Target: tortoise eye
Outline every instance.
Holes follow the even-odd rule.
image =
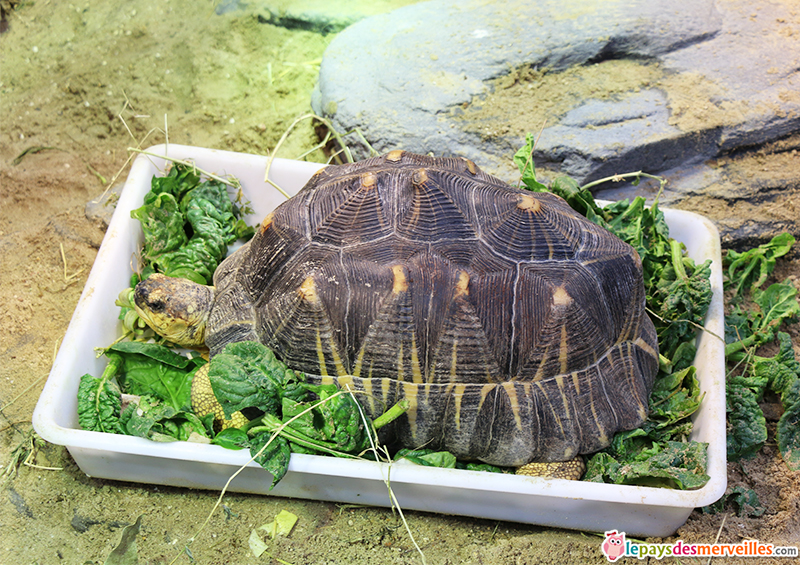
[[[157,300],[150,303],[149,306],[152,311],[157,313],[159,312],[163,312],[166,308],[166,303],[161,300]]]

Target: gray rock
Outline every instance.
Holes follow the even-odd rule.
[[[543,179],[562,171],[582,183],[636,169],[666,175],[670,180],[661,202],[704,210],[719,224],[725,244],[742,246],[759,242],[777,231],[799,232],[800,226],[791,206],[786,214],[762,212],[765,197],[770,203],[788,192],[797,194],[800,172],[768,189],[752,175],[743,179],[733,164],[711,167],[707,160],[744,152],[800,131],[800,22],[787,3],[716,3],[709,1],[554,2],[499,2],[432,0],[360,21],[337,36],[326,51],[311,104],[317,113],[327,116],[340,132],[358,128],[378,152],[399,148],[417,152],[469,157],[488,171],[512,182],[518,177],[510,159],[528,132],[538,133],[540,127],[509,113],[476,117],[479,105],[492,110],[510,82],[517,90],[513,101],[521,110],[544,105],[535,95],[543,79],[528,83],[529,96],[511,80],[519,68],[546,69],[545,80],[620,60],[641,66],[642,74],[657,78],[620,93],[613,77],[606,82],[611,91],[583,92],[576,102],[548,116],[535,151],[536,164]],[[655,196],[657,183],[606,187],[599,195],[608,198],[625,198],[636,192]],[[732,203],[742,201],[751,207],[741,216],[731,211]]]
[[[311,99],[314,110],[329,117],[336,127],[344,131],[357,127],[379,152],[394,148],[448,155],[456,152],[484,163],[507,157],[507,139],[485,143],[474,134],[466,132],[451,110],[491,91],[488,81],[522,65],[559,70],[612,57],[654,58],[712,37],[721,30],[721,18],[710,1],[679,0],[585,3],[568,6],[556,1],[489,3],[478,1],[432,0],[363,20],[338,35],[326,51],[321,67],[318,86]],[[560,142],[551,148],[552,159],[574,161],[575,170],[591,168],[590,160],[600,160],[608,156],[591,154],[581,162],[576,158],[596,143],[592,139],[578,140],[573,144]],[[587,132],[587,127],[564,126]],[[519,141],[526,132],[515,132]]]

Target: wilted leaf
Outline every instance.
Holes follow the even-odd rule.
[[[260,530],[264,530],[271,539],[273,539],[278,536],[288,536],[298,520],[298,517],[294,514],[283,509],[272,522],[263,525],[258,528]]]
[[[248,541],[249,546],[254,556],[258,558],[268,549],[268,545],[262,540],[256,529],[253,529],[250,534]]]
[[[111,553],[104,563],[104,565],[138,565],[137,546],[136,541],[140,530],[142,517],[141,514],[134,524],[127,526],[123,529],[120,541],[116,548]]]

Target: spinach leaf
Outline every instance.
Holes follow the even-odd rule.
[[[778,421],[777,434],[778,447],[784,460],[789,468],[794,471],[800,470],[800,377],[794,381],[791,387],[782,398],[784,408],[784,412]]]
[[[374,435],[373,423],[365,424],[364,410],[351,394],[343,393],[334,384],[320,385],[306,383],[304,374],[291,371],[263,344],[256,342],[239,342],[228,345],[210,361],[209,376],[214,393],[227,415],[239,410],[256,408],[264,414],[251,420],[249,424],[240,430],[221,433],[214,442],[227,447],[238,448],[247,444],[254,454],[277,432],[277,439],[257,459],[278,481],[286,471],[289,460],[287,452],[317,453],[355,458],[370,447],[370,432]],[[379,418],[382,426],[403,413],[409,406],[401,401]]]
[[[726,314],[725,319],[725,340],[726,346],[733,343],[745,340],[754,333],[751,327],[749,313],[741,308],[741,304],[734,304]]]
[[[742,377],[733,377],[728,379],[726,387],[727,437],[727,447],[728,459],[732,461],[752,457],[758,452],[767,440],[767,432],[766,421],[758,402],[763,396],[763,392],[767,382],[763,379],[757,379]]]
[[[184,219],[179,209],[178,203],[174,196],[168,193],[160,194],[151,193],[146,194],[143,207],[131,211],[131,217],[137,219],[141,222],[145,240],[143,259],[148,262],[165,253],[173,252],[187,243],[188,238],[184,230]]]
[[[215,395],[223,408],[226,418],[230,418],[234,412],[250,408],[256,408],[269,414],[279,415],[283,396],[291,398],[306,394],[298,384],[304,377],[301,373],[296,373],[276,358],[273,352],[260,343],[251,341],[228,344],[223,350],[212,359],[209,371],[209,379]]]
[[[219,445],[227,449],[237,450],[249,447],[250,443],[246,431],[238,428],[227,428],[222,430],[214,436],[212,443]]]
[[[127,434],[162,442],[171,441],[200,441],[204,439],[210,442],[210,433],[213,423],[213,413],[202,420],[189,410],[178,410],[156,398],[142,395],[136,402],[130,402],[120,416],[120,422]]]
[[[590,191],[581,188],[575,180],[567,176],[563,175],[555,178],[548,187],[549,191],[561,197],[574,209],[591,220],[602,225],[603,222],[610,219],[611,215],[596,203]]]
[[[782,402],[786,408],[792,403],[793,389],[796,382],[800,377],[800,363],[796,360],[791,338],[786,332],[778,332],[777,337],[780,350],[772,357],[766,357],[752,356],[752,373],[754,377],[764,379],[772,391],[780,395]]]
[[[100,378],[96,378],[89,374],[84,374],[80,380],[77,401],[78,421],[81,429],[109,433],[124,433],[119,421],[121,406],[121,392],[119,386],[113,379],[122,364],[122,359],[117,355],[110,355],[108,364]]]
[[[317,398],[310,403],[316,404],[319,400],[323,403],[312,410],[315,422],[315,427],[323,440],[332,441],[336,444],[337,450],[348,453],[357,453],[369,447],[369,438],[365,432],[363,411],[351,394],[342,394],[335,396],[339,389],[334,385],[317,385],[303,384],[302,387]],[[296,405],[295,410],[309,406],[310,401]],[[289,420],[290,414],[284,413],[284,421]]]
[[[435,451],[428,449],[410,450],[412,449],[401,449],[395,454],[394,458],[395,462],[401,459],[405,459],[419,465],[446,468],[456,468],[457,464],[456,458],[452,453],[445,451]]]
[[[659,429],[668,427],[692,415],[699,407],[702,400],[699,383],[696,377],[696,369],[693,365],[674,373],[664,375],[657,379],[650,396],[650,418]]]
[[[737,506],[737,516],[759,517],[763,515],[766,509],[761,504],[755,491],[740,485],[728,490],[718,501],[708,506],[702,507],[703,514],[714,514],[723,511],[727,502],[731,501]]]
[[[663,267],[655,289],[650,296],[649,305],[658,315],[655,325],[659,338],[659,349],[663,355],[670,357],[681,343],[695,338],[698,329],[702,327],[712,298],[712,291],[710,283],[710,259],[697,267],[691,259],[684,256],[682,244],[670,238],[670,262]]]
[[[753,299],[760,309],[760,314],[755,315],[754,331],[760,331],[768,327],[779,327],[783,322],[796,318],[800,313],[800,304],[797,299],[797,290],[789,279],[781,283],[772,284],[764,291],[757,289],[752,292]]]
[[[451,468],[478,471],[499,473],[514,474],[514,468],[508,468],[500,467],[484,463],[459,461],[452,453],[445,451],[435,451],[431,449],[412,449],[402,448],[394,455],[393,460],[396,461],[403,459],[419,465],[446,468]]]
[[[189,358],[179,355],[160,345],[137,342],[121,342],[108,348],[105,353],[109,361],[100,380],[86,374],[81,379],[78,395],[79,424],[82,429],[139,436],[162,441],[189,438],[193,432],[208,437],[206,429],[214,417],[204,422],[191,412],[190,399],[191,380],[197,368],[206,362],[200,358]],[[128,404],[125,410],[121,410],[121,391],[141,398]]]
[[[662,270],[671,260],[671,253],[669,232],[664,215],[656,203],[647,208],[644,197],[637,197],[632,201],[624,200],[607,205],[604,209],[605,219],[598,216],[586,216],[590,220],[607,229],[634,248],[642,259],[644,285],[649,298],[657,288],[656,282],[661,275]]]
[[[783,459],[792,470],[800,469],[800,397],[800,363],[796,360],[791,338],[787,333],[778,332],[779,351],[773,357],[747,356],[738,355],[733,357],[740,360],[746,360],[750,371],[750,376],[739,376],[728,378],[729,425],[728,452],[732,460],[754,455],[767,440],[766,422],[761,408],[757,403],[762,400],[766,388],[780,396],[784,411],[778,422],[777,441]]]
[[[177,411],[191,410],[191,381],[196,370],[206,362],[200,357],[187,358],[174,352],[162,345],[142,342],[119,342],[106,351],[119,356],[122,360],[118,377],[122,390],[128,394],[143,396],[151,395],[157,397]]]
[[[743,351],[771,342],[775,339],[775,332],[783,323],[796,319],[800,312],[800,303],[797,298],[797,290],[789,279],[781,283],[775,283],[769,286],[766,290],[756,289],[750,294],[756,308],[745,314],[739,306],[735,306],[729,324],[726,328],[726,340],[725,355],[727,359],[737,362],[742,359]]]
[[[608,482],[616,484],[630,484],[685,489],[695,489],[704,486],[710,478],[706,473],[707,463],[707,444],[699,442],[680,442],[668,441],[663,444],[658,444],[630,460],[620,461],[607,452],[600,452],[589,460],[584,480],[595,482]]]
[[[250,439],[250,453],[257,463],[273,475],[273,480],[270,486],[270,490],[283,478],[288,470],[290,460],[291,452],[288,441],[279,435],[273,438],[273,433],[268,431],[262,431]]]
[[[616,433],[609,447],[589,458],[585,480],[623,484],[635,484],[676,488],[700,488],[709,479],[705,472],[705,452],[707,444],[687,440],[692,430],[691,415],[699,408],[702,398],[694,366],[687,366],[673,372],[659,371],[650,399],[650,413],[645,423],[640,428]],[[685,352],[678,352],[674,361],[670,361],[669,367],[685,365]],[[672,463],[682,458],[691,465],[684,468],[672,468]]]

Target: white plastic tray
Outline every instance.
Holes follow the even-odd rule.
[[[720,241],[716,228],[706,219],[696,214],[674,210],[664,210],[673,237],[685,243],[691,257],[697,261],[712,258],[712,283],[714,292],[705,331],[699,337],[696,363],[701,389],[706,395],[695,419],[693,439],[708,442],[708,484],[700,490],[688,491],[547,479],[405,465],[391,466],[391,487],[402,508],[599,532],[614,529],[638,536],[669,536],[683,524],[693,509],[716,501],[726,489],[725,372],[723,343],[716,336],[724,335]],[[250,458],[246,451],[230,451],[217,446],[179,442],[159,443],[134,437],[83,431],[78,426],[76,400],[79,379],[85,372],[99,377],[107,361],[95,358],[93,347],[111,343],[121,332],[114,301],[121,289],[128,287],[132,262],[142,239],[138,221],[130,219],[130,210],[139,207],[154,175],[164,170],[165,160],[141,155],[135,160],[109,227],[33,416],[34,429],[47,441],[66,446],[81,469],[91,477],[208,489],[221,489],[230,476]],[[391,506],[385,481],[390,475],[388,464],[293,454],[286,477],[270,492],[271,475],[253,462],[232,483],[230,490],[255,493],[381,506]],[[266,157],[169,144],[148,149],[151,153],[195,161],[197,166],[220,175],[234,174],[241,182],[256,211],[247,221],[254,224],[284,199],[263,180]],[[275,159],[269,177],[290,193],[296,193],[321,165]]]

